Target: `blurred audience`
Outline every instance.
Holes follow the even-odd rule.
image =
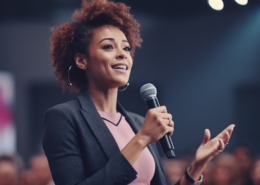
[[[54,185],[48,163],[47,158],[43,155],[36,155],[31,158],[30,163],[30,168],[28,169],[21,169],[22,167],[20,159],[16,157],[10,156],[4,156],[0,157],[0,185]]]
[[[240,144],[235,147],[232,153],[224,153],[226,152],[221,153],[212,161],[207,165],[203,173],[203,181],[200,185],[260,185],[260,157],[254,161],[254,156],[253,151],[249,145],[244,144]],[[169,185],[171,185],[175,183],[182,177],[190,162],[189,158],[183,158],[181,159],[176,159],[172,160],[164,159],[163,161],[166,177],[168,179]]]
[[[52,176],[50,171],[49,166],[47,159],[45,155],[37,155],[32,158],[30,162],[31,167],[32,175],[34,179],[34,185],[52,185],[54,184],[52,180]]]
[[[254,161],[253,157],[253,153],[250,147],[246,145],[240,145],[235,147],[232,154],[226,153],[222,153],[217,156],[214,161],[210,162],[206,167],[203,173],[203,181],[201,185],[260,185],[260,158],[258,158]],[[11,156],[4,156],[0,157],[0,185],[54,185],[46,156],[44,155],[34,155],[30,160],[30,165],[29,169],[24,169],[20,158]],[[189,153],[180,159],[164,159],[162,160],[165,171],[166,177],[167,177],[168,185],[172,185],[176,183],[183,175],[185,171],[190,164],[191,159]]]
[[[226,153],[220,153],[216,158],[212,167],[211,176],[213,185],[233,185],[235,184],[236,174],[236,164],[234,156],[230,154]]]
[[[15,160],[11,157],[7,156],[4,156],[0,157],[0,185],[17,185],[18,183],[18,177],[19,173],[18,166],[15,162]]]
[[[235,158],[237,167],[236,184],[239,185],[248,185],[252,184],[250,177],[250,171],[253,161],[253,153],[252,149],[248,146],[244,144],[242,144],[237,146],[236,146],[233,151],[233,154]]]
[[[260,158],[258,158],[253,164],[251,171],[250,176],[252,180],[252,184],[255,185],[260,185]]]
[[[213,163],[211,160],[207,165],[203,173],[203,183],[202,181],[201,185],[212,185],[212,178],[211,176],[213,167]]]
[[[31,170],[22,170],[20,173],[19,177],[19,181],[18,185],[34,185],[34,178],[32,173]]]
[[[163,159],[163,164],[165,172],[166,177],[168,181],[168,185],[174,185],[183,175],[185,171],[188,167],[189,164],[187,160],[185,159],[173,159],[169,160],[167,159]]]

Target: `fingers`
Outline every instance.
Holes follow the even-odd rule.
[[[167,113],[167,109],[166,106],[159,106],[161,107],[157,107],[153,109],[150,110],[156,110],[158,112],[163,113]]]
[[[171,136],[173,134],[174,128],[174,121],[173,123],[172,119],[163,119],[162,121],[162,125],[164,128],[166,133],[167,133]],[[172,116],[169,114],[168,116],[171,118]]]
[[[173,127],[169,127],[168,130],[169,135],[172,136],[174,129]]]
[[[229,132],[227,131],[223,133],[225,134],[224,137],[226,139],[222,140],[221,138],[218,139],[220,144],[218,148],[218,151],[221,152],[223,151],[230,138]]]
[[[209,129],[205,129],[204,136],[202,143],[203,144],[205,144],[210,140],[211,134]]]
[[[226,131],[224,137],[223,142],[226,143],[229,141],[230,137],[230,135],[228,131]]]
[[[233,124],[229,126],[225,129],[228,133],[229,134],[229,138],[230,137],[234,129],[235,125]]]
[[[233,124],[231,125],[230,125],[220,133],[217,137],[217,138],[222,139],[223,142],[226,143],[228,142],[234,129],[235,125]]]
[[[218,148],[218,152],[222,152],[224,149],[226,145],[229,141],[232,133],[235,126],[233,123],[232,125],[230,125],[219,134],[217,135],[216,140],[217,138],[219,143]]]
[[[162,107],[152,108],[154,109],[149,109],[146,116],[140,133],[149,137],[151,142],[151,143],[156,141],[166,134],[172,135],[173,133],[174,122],[172,120],[172,115],[168,113],[167,114],[167,110],[165,106],[160,106]]]
[[[155,122],[162,123],[166,125],[174,125],[168,120],[172,120],[172,115],[168,113],[167,114],[167,110],[165,106],[162,106],[148,110],[147,114],[153,118]]]
[[[170,119],[163,119],[163,123],[165,124],[165,128],[167,131],[165,132],[169,133],[170,137],[173,133],[174,129],[174,122]]]
[[[231,135],[235,126],[233,123],[232,125],[230,125],[220,133],[217,137],[222,138],[224,138],[226,130],[229,134],[230,135]]]
[[[222,139],[218,139],[219,143],[219,145],[218,149],[220,152],[224,150],[225,146],[225,145]]]
[[[171,118],[168,122],[167,126],[170,127],[174,127],[174,121],[172,121]]]
[[[174,122],[171,120],[167,120],[169,121],[167,125],[167,133],[171,136],[173,134],[174,128]]]
[[[159,118],[164,119],[170,121],[168,120],[172,120],[172,115],[168,113],[156,113],[156,116]]]
[[[160,106],[162,107],[152,108],[154,109],[149,109],[147,113],[147,116],[153,118],[154,120],[161,119],[172,119],[172,115],[167,113],[166,107],[164,106]]]

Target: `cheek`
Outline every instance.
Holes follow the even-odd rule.
[[[129,58],[128,62],[130,66],[130,71],[133,65],[133,61],[132,58]]]
[[[98,69],[103,69],[110,65],[110,61],[112,60],[112,57],[107,54],[105,56],[102,52],[101,54],[98,54],[94,56],[90,57],[90,63],[89,67],[91,68]]]

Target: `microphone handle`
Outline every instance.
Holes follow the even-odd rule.
[[[174,148],[174,144],[173,146],[172,140],[168,133],[164,135],[159,141],[162,149],[165,154],[166,152],[166,155],[168,159],[173,158],[175,157]],[[147,108],[150,109],[155,108],[160,106],[159,102],[157,98],[158,97],[152,97],[150,98],[149,98],[145,101],[146,103]]]

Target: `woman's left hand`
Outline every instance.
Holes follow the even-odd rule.
[[[213,158],[217,155],[224,150],[225,147],[229,140],[235,126],[236,125],[232,124],[225,129],[214,138],[210,140],[210,134],[211,136],[209,129],[206,129],[204,134],[204,138],[203,141],[200,146],[197,150],[193,164],[194,165],[197,167],[203,167]]]
[[[191,168],[188,169],[188,172],[192,179],[196,181],[200,180],[201,175],[205,168],[208,162],[217,155],[224,150],[225,147],[229,140],[235,126],[236,125],[232,124],[225,129],[214,138],[210,140],[210,130],[206,129],[204,134],[204,138],[201,144],[197,150],[196,153],[195,158],[191,165]],[[181,179],[181,185],[185,185],[190,184],[186,179],[185,177]]]

